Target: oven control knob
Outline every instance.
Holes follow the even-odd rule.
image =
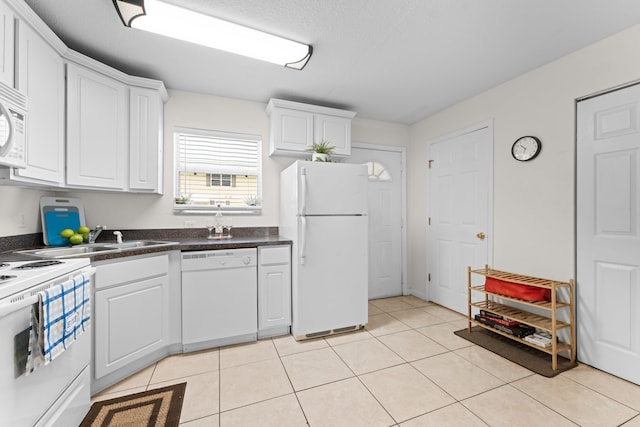
[[[248,256],[243,257],[243,260],[242,260],[245,265],[246,265],[250,264],[251,260],[252,259]]]

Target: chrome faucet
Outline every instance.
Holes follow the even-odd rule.
[[[108,229],[106,228],[108,227],[104,226],[97,225],[94,230],[89,231],[88,243],[95,243],[95,242],[102,231]]]
[[[119,231],[115,231],[112,233],[116,236],[117,242],[117,244],[119,244],[123,243],[123,236],[121,232]]]

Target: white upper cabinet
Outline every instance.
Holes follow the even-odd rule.
[[[129,160],[130,164],[129,175],[129,188],[133,191],[163,193],[163,181],[162,177],[163,165],[163,101],[158,91],[139,87],[130,87],[130,137]]]
[[[313,132],[314,118],[313,113],[304,111],[281,108],[274,108],[270,114],[271,124],[270,154],[284,154],[288,152],[305,152],[310,149],[313,142]]]
[[[129,76],[77,53],[67,55],[70,59],[67,66],[67,186],[92,189],[163,194],[163,131],[164,104],[169,97],[161,81]]]
[[[129,109],[128,87],[123,83],[105,75],[69,62],[67,66],[67,183],[72,186],[119,190],[125,190],[128,167]]]
[[[18,62],[16,84],[17,89],[28,97],[28,114],[26,124],[26,136],[27,140],[26,159],[27,167],[23,169],[13,169],[13,180],[21,182],[64,186],[65,120],[65,87],[64,62],[58,52],[29,25],[23,21],[18,21]]]
[[[344,117],[325,114],[314,114],[314,142],[328,141],[330,145],[335,147],[333,155],[340,156],[349,156],[351,153],[351,118]]]
[[[0,2],[0,82],[14,88],[14,68],[15,48],[14,39],[15,35],[14,24],[14,14],[10,7],[3,2]]]
[[[163,193],[163,124],[164,104],[168,99],[168,92],[161,81],[131,76],[69,49],[23,0],[0,0],[0,82],[16,88],[27,97],[26,136],[26,168],[0,168],[0,184],[153,193]]]
[[[351,122],[356,113],[349,111],[276,99],[270,99],[266,111],[270,118],[270,155],[279,155],[299,157],[304,156],[310,156],[309,150],[314,142],[328,141],[335,148],[333,156],[349,156],[351,152]]]

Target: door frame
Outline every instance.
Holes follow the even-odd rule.
[[[491,154],[487,157],[490,159],[488,181],[488,190],[487,235],[492,237],[487,241],[487,262],[489,266],[493,266],[494,244],[494,185],[495,161],[494,157],[495,153],[495,141],[494,120],[492,118],[487,120],[480,122],[427,141],[426,159],[425,164],[428,169],[431,155],[431,148],[432,144],[439,143],[452,139],[486,128],[489,130],[492,142],[490,148]],[[425,234],[425,257],[426,255],[424,294],[429,301],[430,297],[429,275],[432,259],[428,237]],[[430,175],[427,170],[425,191],[426,193],[426,208],[425,229],[429,234],[429,225],[428,221],[431,216],[433,200],[429,191],[430,185]]]
[[[352,141],[352,148],[368,150],[389,151],[401,154],[401,213],[401,241],[400,245],[401,249],[401,276],[402,294],[407,296],[410,292],[407,281],[407,230],[406,213],[407,209],[406,184],[406,147],[387,145],[383,145]]]

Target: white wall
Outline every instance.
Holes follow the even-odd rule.
[[[261,135],[263,142],[263,210],[260,216],[234,216],[234,226],[278,226],[279,172],[293,162],[292,158],[269,157],[269,122],[265,111],[266,103],[262,103],[170,90],[170,98],[165,107],[165,157],[165,192],[164,196],[141,194],[125,194],[95,191],[46,192],[14,187],[0,187],[0,195],[3,201],[0,211],[0,236],[40,232],[41,228],[38,212],[39,196],[54,194],[69,197],[79,197],[83,200],[87,224],[92,227],[96,225],[107,225],[109,229],[128,228],[182,228],[187,220],[194,222],[196,227],[205,227],[205,215],[174,215],[173,210],[173,147],[172,130],[176,126],[255,134]],[[409,126],[356,118],[353,123],[352,138],[357,141],[376,144],[408,146]],[[25,226],[18,229],[18,220],[25,214]]]
[[[413,230],[409,250],[409,283],[416,289],[423,291],[426,283],[424,267],[427,193],[426,188],[426,165],[429,141],[488,119],[494,118],[494,237],[494,268],[563,280],[574,277],[575,253],[574,247],[575,147],[575,99],[640,79],[640,25],[623,32],[532,71],[484,93],[455,105],[412,126],[409,151],[409,228]],[[512,143],[521,135],[536,135],[542,140],[543,147],[540,155],[533,161],[524,163],[513,160],[510,153]]]
[[[33,233],[41,231],[40,223],[39,204],[39,200],[41,196],[51,194],[46,192],[32,189],[9,186],[0,186],[0,236],[9,236]]]

